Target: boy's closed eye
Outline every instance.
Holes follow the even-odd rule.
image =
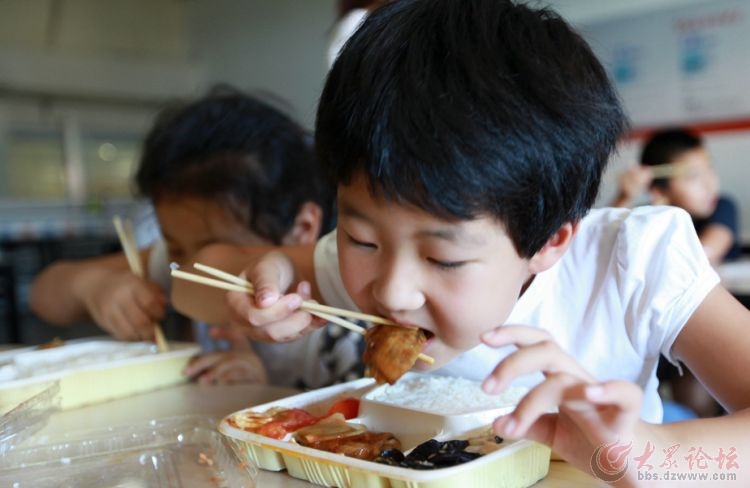
[[[442,261],[437,259],[431,258],[427,258],[427,261],[433,265],[441,269],[448,270],[453,270],[457,269],[461,267],[467,263],[467,261]]]
[[[451,261],[428,257],[426,260],[431,264],[443,270],[452,270],[457,269],[466,264],[468,261]],[[359,240],[347,233],[346,236],[350,243],[358,247],[375,250],[378,248],[376,244]]]
[[[371,249],[377,249],[377,246],[373,243],[362,241],[355,238],[349,234],[347,232],[346,236],[350,243],[356,246]]]

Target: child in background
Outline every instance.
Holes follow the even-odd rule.
[[[234,322],[256,340],[287,340],[315,329],[318,324],[298,305],[307,297],[388,317],[403,326],[423,328],[428,339],[422,351],[436,359],[434,367],[418,361],[414,368],[482,380],[485,392],[494,395],[513,383],[525,382],[532,387],[514,411],[493,422],[497,435],[538,440],[581,469],[589,471],[595,449],[621,441],[627,460],[656,451],[650,462],[657,467],[667,449],[675,447],[680,460],[698,447],[709,456],[731,452],[743,460],[750,452],[750,379],[744,373],[750,366],[749,312],[726,291],[706,257],[685,211],[671,207],[591,210],[605,165],[627,122],[604,70],[583,40],[555,13],[501,0],[400,0],[373,11],[343,49],[330,72],[320,102],[316,126],[318,156],[338,186],[338,230],[322,238],[314,247],[248,253],[246,274],[257,294],[228,293]],[[723,417],[662,425],[656,368],[660,353],[694,371],[731,414]],[[641,486],[636,468],[622,471],[618,486]],[[713,462],[706,471],[721,469]]]
[[[739,257],[741,253],[738,237],[738,217],[735,204],[730,198],[719,194],[719,181],[701,137],[683,128],[669,128],[655,132],[645,142],[640,157],[640,166],[627,171],[621,179],[620,195],[615,205],[630,206],[637,197],[648,189],[652,204],[672,205],[682,208],[690,214],[696,231],[706,254],[713,265]],[[710,417],[720,414],[723,410],[690,371],[681,371],[662,358],[658,370],[659,379],[670,389],[668,393],[677,404],[689,408],[687,412],[669,404],[668,420],[681,420],[695,416]],[[669,164],[671,174],[664,177],[654,177],[651,168]]]
[[[626,171],[621,177],[619,194],[612,206],[631,207],[638,197],[648,189],[651,203],[676,206],[684,209],[690,214],[700,240],[711,263],[717,265],[724,261],[738,258],[741,253],[738,236],[738,218],[736,206],[730,197],[720,194],[720,185],[709,154],[701,137],[683,128],[668,128],[652,134],[643,146],[639,166]],[[665,177],[654,177],[650,168],[670,164],[673,174]]]
[[[89,317],[115,338],[127,340],[148,340],[153,338],[153,324],[164,317],[170,287],[169,262],[191,265],[198,250],[212,243],[253,245],[266,244],[301,244],[314,242],[323,230],[331,227],[334,216],[332,191],[321,178],[308,133],[287,116],[269,104],[227,87],[220,87],[193,103],[177,105],[161,112],[145,140],[140,163],[135,179],[139,192],[152,202],[164,239],[141,251],[141,255],[148,271],[147,279],[137,278],[130,272],[124,254],[119,254],[81,261],[53,263],[36,278],[31,291],[31,307],[42,318],[53,324],[69,325]],[[265,381],[267,375],[272,382],[297,387],[307,371],[291,372],[265,369],[246,338],[230,332],[220,335],[232,339],[233,351],[207,354],[195,359],[185,373],[205,382]],[[273,345],[259,345],[257,353],[265,359]],[[358,343],[351,343],[353,357],[358,357]],[[323,384],[333,382],[333,378],[319,378]],[[70,283],[62,290],[58,283]]]

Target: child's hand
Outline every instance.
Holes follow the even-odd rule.
[[[248,340],[241,331],[231,328],[215,328],[210,331],[213,338],[229,340],[232,349],[225,351],[219,351],[197,356],[192,359],[183,371],[184,375],[201,384],[268,383],[267,372],[261,359],[252,348]]]
[[[520,348],[499,364],[483,384],[484,391],[490,394],[499,392],[520,376],[538,371],[544,374],[545,380],[530,391],[518,405],[514,412],[497,419],[493,426],[498,435],[513,438],[528,438],[548,445],[559,455],[579,468],[588,470],[592,455],[597,447],[614,442],[619,438],[626,444],[636,436],[643,393],[637,385],[624,381],[598,382],[558,346],[546,332],[535,328],[515,326],[503,326],[483,335],[482,341],[493,348],[513,344]],[[559,413],[548,413],[557,409]]]
[[[239,292],[228,292],[227,299],[231,326],[239,328],[251,339],[268,342],[287,342],[298,338],[322,326],[325,322],[300,309],[303,301],[311,298],[310,284],[304,281],[299,283],[296,288],[296,293],[281,294],[292,286],[295,274],[292,263],[282,253],[272,252],[263,257],[254,265],[244,271],[245,276],[253,285],[256,293],[252,296]]]
[[[89,293],[85,295],[84,302],[89,314],[96,323],[115,338],[123,340],[152,340],[154,336],[154,323],[163,319],[166,309],[166,297],[160,288],[154,283],[142,279],[128,271],[124,272],[109,273],[107,279],[100,280],[97,285],[92,287]]]
[[[620,207],[629,207],[633,205],[640,196],[646,192],[653,178],[653,172],[650,167],[642,165],[634,165],[626,170],[620,175],[618,183],[618,194],[615,201],[611,206]]]

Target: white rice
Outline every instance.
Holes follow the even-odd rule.
[[[408,374],[392,385],[386,385],[376,389],[366,395],[365,399],[417,410],[444,415],[454,415],[507,407],[516,405],[528,390],[524,387],[511,387],[496,395],[488,395],[481,390],[481,383],[462,378],[431,375]]]

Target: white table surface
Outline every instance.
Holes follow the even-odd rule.
[[[65,432],[107,427],[183,415],[203,414],[219,418],[235,411],[297,393],[291,389],[257,385],[201,386],[193,384],[187,384],[132,396],[108,402],[55,413],[45,427],[35,435],[53,438]],[[552,462],[549,475],[534,486],[538,488],[582,488],[606,486],[589,475],[582,472],[563,462]],[[310,487],[314,485],[291,477],[284,472],[270,472],[261,470],[256,481],[256,485],[263,488]]]
[[[723,285],[732,293],[736,295],[750,295],[750,259],[740,259],[740,260],[724,263],[718,266],[716,269],[721,279]]]

